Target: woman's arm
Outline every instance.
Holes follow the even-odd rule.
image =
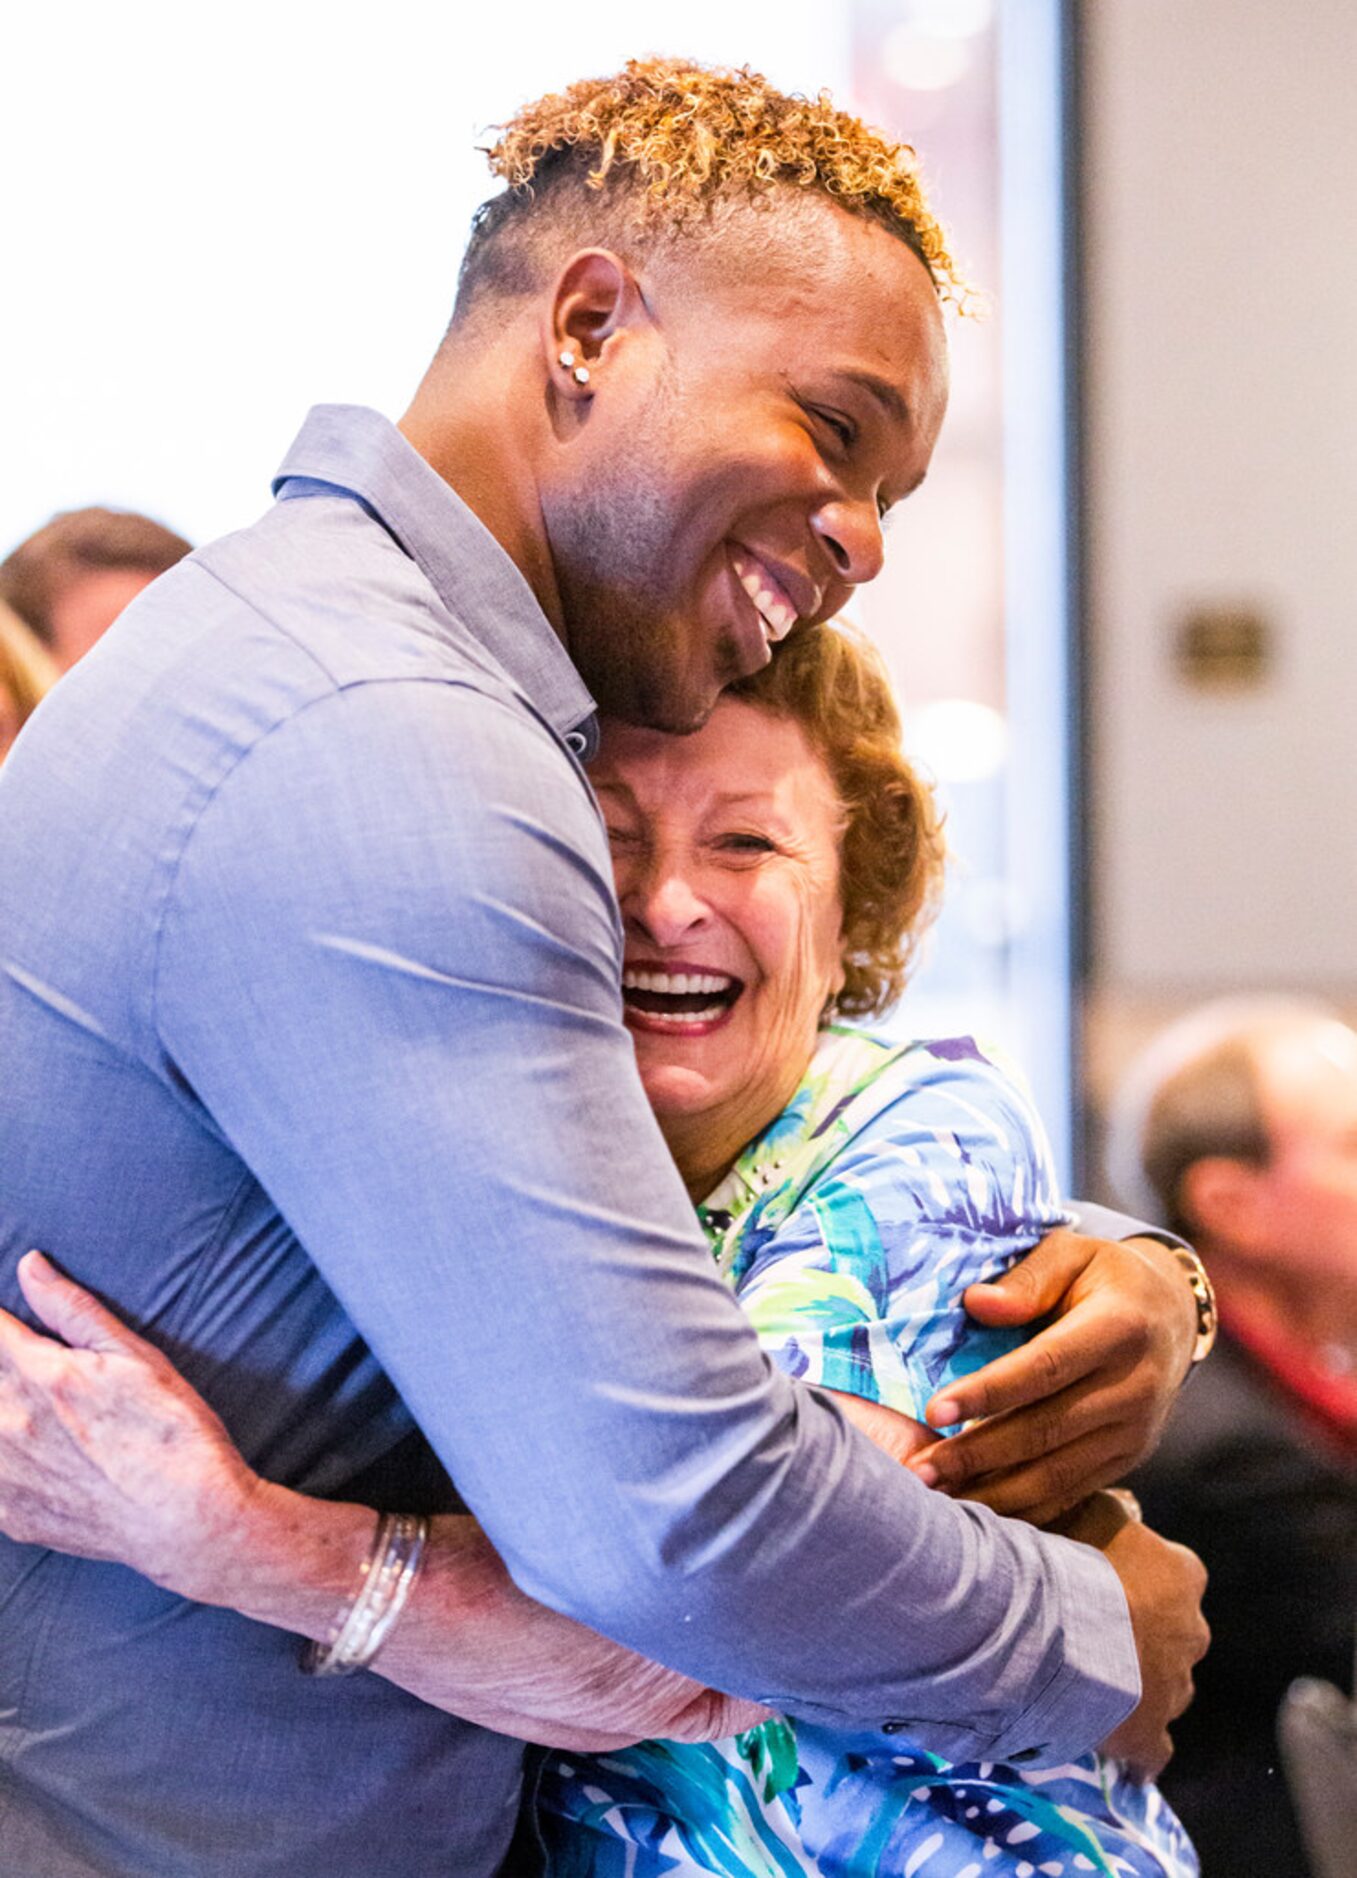
[[[129,1565],[171,1592],[316,1639],[324,1638],[338,1609],[353,1596],[375,1529],[373,1509],[308,1497],[263,1480],[246,1465],[220,1421],[162,1354],[32,1253],[19,1267],[25,1295],[36,1315],[64,1341],[46,1339],[0,1311],[0,1527],[18,1541]],[[598,1751],[653,1735],[698,1741],[732,1735],[764,1718],[764,1710],[704,1688],[535,1603],[517,1589],[474,1519],[450,1515],[434,1519],[422,1573],[376,1672],[433,1705],[500,1732],[548,1745]]]

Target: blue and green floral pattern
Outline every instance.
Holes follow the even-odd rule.
[[[1013,1346],[1017,1334],[985,1330],[967,1319],[959,1299],[968,1284],[997,1274],[1048,1230],[1065,1221],[1042,1128],[1015,1079],[969,1039],[897,1045],[858,1031],[829,1029],[789,1107],[747,1150],[700,1212],[715,1255],[774,1361],[794,1376],[882,1403],[916,1419],[937,1389]],[[1192,1878],[1199,1867],[1181,1826],[1156,1790],[1131,1784],[1114,1763],[1094,1755],[1062,1768],[1025,1770],[994,1764],[949,1765],[898,1737],[885,1752],[879,1731],[854,1735],[779,1718],[734,1739],[701,1746],[654,1741],[608,1755],[547,1754],[538,1797],[549,1878],[802,1878],[1063,1878]]]

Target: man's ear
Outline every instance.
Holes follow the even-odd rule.
[[[1212,1155],[1196,1161],[1185,1170],[1180,1183],[1180,1211],[1204,1237],[1246,1256],[1252,1251],[1265,1249],[1260,1184],[1264,1170],[1239,1159]]]
[[[579,251],[564,266],[543,312],[542,339],[550,384],[561,396],[580,403],[591,399],[597,388],[596,380],[618,338],[648,316],[639,284],[627,263],[610,250],[596,248]]]

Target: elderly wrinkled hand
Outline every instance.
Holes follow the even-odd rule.
[[[219,1419],[156,1348],[132,1332],[37,1253],[29,1253],[19,1264],[20,1283],[32,1311],[56,1336],[35,1333],[8,1312],[0,1311],[0,1528],[12,1539],[91,1558],[127,1563],[156,1582],[193,1596],[189,1559],[210,1552],[214,1534],[230,1530],[261,1483],[235,1448]]]
[[[264,1481],[247,1466],[218,1418],[162,1354],[36,1253],[20,1262],[20,1280],[29,1306],[55,1336],[43,1336],[0,1310],[0,1529],[18,1541],[131,1566],[167,1589],[202,1602],[233,1605],[277,1626],[315,1635],[315,1595],[301,1582],[305,1538],[341,1556],[372,1516],[366,1509],[300,1498]],[[435,1519],[423,1577],[377,1672],[434,1705],[495,1730],[547,1745],[601,1752],[654,1734],[687,1741],[717,1739],[753,1726],[767,1715],[757,1704],[719,1693],[635,1654],[519,1592],[475,1521],[463,1515]],[[333,1597],[322,1592],[319,1605],[328,1617]]]
[[[909,1463],[931,1484],[1041,1525],[1047,1523],[1097,1488],[1121,1479],[1154,1447],[1190,1362],[1196,1334],[1196,1303],[1172,1251],[1153,1240],[1103,1241],[1061,1228],[995,1283],[971,1286],[964,1296],[969,1314],[988,1325],[1023,1325],[1053,1313],[1053,1321],[1020,1348],[949,1386],[927,1406],[933,1426],[976,1422],[958,1435],[920,1450]]]

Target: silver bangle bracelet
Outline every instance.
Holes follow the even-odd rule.
[[[426,1516],[386,1513],[379,1516],[372,1545],[362,1567],[358,1589],[336,1614],[323,1641],[309,1641],[302,1651],[301,1666],[305,1673],[315,1676],[347,1675],[370,1665],[391,1634],[408,1601],[422,1563],[430,1525]]]

